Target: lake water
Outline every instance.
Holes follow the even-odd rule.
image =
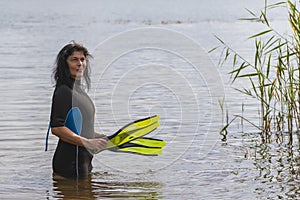
[[[263,6],[262,1],[229,0],[201,1],[192,0],[142,1],[135,0],[115,1],[64,1],[13,0],[0,2],[1,11],[0,16],[0,60],[2,72],[0,76],[1,103],[0,108],[0,193],[1,199],[211,199],[299,199],[299,149],[297,143],[293,146],[284,145],[286,140],[285,136],[274,136],[275,143],[263,144],[257,130],[247,124],[233,123],[225,140],[219,133],[222,122],[222,114],[218,104],[219,99],[225,97],[229,115],[241,114],[241,101],[246,105],[244,116],[257,122],[258,107],[255,101],[247,99],[232,89],[227,72],[232,68],[218,68],[218,53],[207,54],[208,51],[219,44],[214,35],[221,37],[245,56],[251,58],[253,47],[251,42],[245,39],[263,28],[259,24],[236,20],[248,15],[244,8],[256,10]],[[81,181],[72,180],[56,181],[52,179],[51,163],[57,140],[53,135],[49,139],[49,151],[44,152],[45,137],[47,129],[53,86],[51,74],[56,54],[67,43],[72,40],[78,41],[88,47],[93,55],[92,66],[92,87],[89,92],[96,106],[97,114],[95,126],[97,130],[111,134],[130,121],[154,114],[161,114],[161,126],[149,135],[168,141],[162,156],[154,157],[146,157],[105,151],[95,156],[93,173],[90,179]],[[287,29],[284,19],[284,13],[271,13],[272,23],[282,31]]]

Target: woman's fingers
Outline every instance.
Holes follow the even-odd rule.
[[[103,139],[99,138],[95,138],[97,139],[89,139],[85,141],[87,142],[84,142],[84,146],[89,149],[93,150],[98,151],[105,149],[106,145],[107,145],[107,141]]]
[[[107,141],[103,139],[98,138],[94,140],[98,141],[97,142],[99,149],[96,150],[101,150],[105,148],[107,144]]]

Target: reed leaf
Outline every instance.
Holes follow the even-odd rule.
[[[220,47],[221,46],[216,46],[218,47],[215,47],[208,51],[208,53],[211,53]]]
[[[298,35],[296,34],[299,34],[300,29],[299,28],[298,19],[295,18],[295,15],[294,17],[291,13],[289,17],[291,19],[289,21],[291,26],[294,33],[294,34]]]
[[[239,78],[247,77],[258,76],[259,73],[248,73],[250,74],[245,74],[237,76]]]
[[[234,73],[235,75],[233,79],[232,82],[235,82],[236,79],[239,78],[239,75],[241,71],[249,66],[250,65],[245,62],[243,62],[240,66],[240,67],[228,73],[231,74],[233,75]]]
[[[266,76],[269,77],[270,72],[271,62],[272,54],[269,54],[268,62],[267,65],[267,69]]]
[[[260,18],[256,17],[252,18],[239,18],[239,20],[248,21],[253,21],[258,22],[262,21]]]
[[[246,11],[251,15],[255,17],[256,17],[256,14],[250,10],[246,8]]]
[[[224,60],[227,60],[230,54],[230,51],[227,47]]]
[[[253,91],[255,92],[255,96],[260,98],[260,93],[259,95],[256,89],[256,87],[252,79],[250,77],[249,79],[252,86]]]
[[[268,9],[272,9],[280,7],[278,6],[282,6],[286,5],[287,2],[285,1],[280,1],[282,2],[273,3],[275,4],[266,5],[267,10]]]
[[[263,31],[257,34],[250,36],[249,39],[258,37],[266,34],[272,31],[273,30],[269,29],[264,31]]]
[[[245,88],[241,89],[235,88],[235,90],[246,95],[251,97],[256,98],[256,96],[252,94],[251,90]]]
[[[233,66],[236,66],[237,62],[237,54],[235,54],[233,60]]]
[[[275,38],[274,34],[273,36],[271,36],[267,42],[265,44],[263,50],[265,50],[269,49],[270,46],[274,46],[272,45],[275,44],[277,40],[277,38],[274,42],[273,39]]]
[[[267,26],[270,26],[265,12],[261,12],[261,17],[259,18],[262,18],[263,22],[266,23]]]
[[[240,18],[239,19],[239,20],[250,21],[260,21],[260,18],[256,16],[256,14],[250,10],[246,8],[246,11],[252,16],[254,17]]]
[[[225,45],[225,42],[220,38],[218,36],[214,35],[214,36],[221,44]]]
[[[264,53],[267,54],[273,52],[278,49],[282,48],[283,46],[287,44],[288,43],[283,43],[281,44],[280,44],[276,46],[272,49],[271,49],[268,51]]]

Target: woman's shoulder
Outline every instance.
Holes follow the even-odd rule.
[[[57,95],[72,95],[72,89],[66,85],[64,84],[57,86],[56,87],[54,91],[54,94]]]

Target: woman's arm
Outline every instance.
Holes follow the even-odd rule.
[[[101,150],[105,149],[107,142],[106,140],[100,138],[92,139],[88,139],[80,136],[76,134],[66,127],[64,126],[60,127],[55,127],[51,128],[51,132],[62,140],[68,143],[79,146],[83,146],[89,149],[98,151]]]

